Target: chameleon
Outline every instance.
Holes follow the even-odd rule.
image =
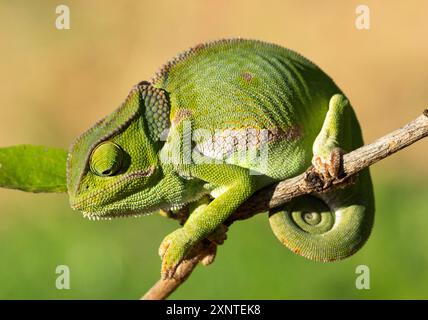
[[[226,219],[255,192],[274,183],[298,175],[311,165],[328,180],[340,176],[340,165],[343,154],[361,146],[363,142],[361,128],[350,102],[329,76],[313,63],[296,52],[277,45],[257,40],[237,39],[224,39],[197,45],[181,53],[167,63],[148,81],[142,81],[134,86],[121,106],[78,137],[69,150],[67,162],[67,187],[71,207],[92,220],[144,215],[161,210],[175,212],[186,205],[192,208],[188,219],[182,226],[164,238],[158,251],[162,259],[161,275],[164,279],[173,277],[179,264],[197,243],[219,230]],[[269,222],[273,232],[282,244],[303,257],[322,262],[341,260],[353,254],[362,247],[370,235],[374,220],[374,196],[370,174],[367,168],[360,173],[353,183],[331,192],[320,192],[297,198],[282,206],[269,211]]]

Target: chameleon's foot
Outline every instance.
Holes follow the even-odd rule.
[[[193,240],[189,237],[184,229],[181,228],[176,230],[164,238],[159,248],[159,254],[162,259],[161,275],[162,279],[173,278],[180,263],[187,258],[191,258],[199,254],[198,249],[199,248]],[[205,247],[200,257],[200,261],[204,266],[211,264],[215,258],[217,245],[223,244],[227,237],[226,233],[228,229],[227,225],[220,224],[213,233],[204,240],[198,244]],[[196,251],[192,251],[193,247]]]
[[[226,225],[222,224],[221,225],[217,227],[215,231],[210,235],[208,236],[206,240],[208,240],[210,244],[207,247],[206,251],[200,261],[202,265],[206,266],[210,264],[214,261],[216,255],[217,249],[217,245],[220,245],[224,243],[224,242],[227,238],[227,234],[228,228]]]
[[[167,279],[173,277],[177,268],[179,264],[185,257],[192,245],[192,241],[183,228],[181,228],[176,230],[164,238],[159,248],[159,254],[162,258],[161,277],[163,279]]]
[[[201,257],[200,259],[200,263],[205,266],[209,265],[214,262],[216,255],[217,250],[217,246],[215,243],[211,242],[206,246],[206,247],[205,251]]]
[[[224,242],[227,238],[227,234],[228,228],[226,225],[222,224],[218,226],[213,233],[208,236],[207,239],[215,244],[220,245],[224,243]]]
[[[334,179],[338,179],[341,175],[342,163],[342,157],[344,152],[341,148],[336,148],[332,150],[327,158],[325,158],[320,155],[315,155],[312,160],[313,165],[318,174],[322,176],[324,183],[324,187],[329,186]]]

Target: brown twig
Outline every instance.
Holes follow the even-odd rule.
[[[331,181],[329,185],[325,188],[325,182],[311,167],[305,172],[293,178],[288,179],[263,189],[256,193],[236,210],[225,222],[226,225],[231,225],[234,221],[248,219],[254,215],[282,205],[294,198],[302,195],[321,191],[325,192],[343,183],[360,171],[406,147],[427,136],[428,136],[428,108],[423,114],[403,127],[388,134],[370,144],[361,147],[343,156],[342,178]],[[159,280],[141,299],[165,299],[188,278],[193,270],[199,262],[203,262],[208,256],[213,257],[212,253],[216,248],[215,244],[208,241],[204,241],[195,247],[189,257],[180,264],[173,279]]]

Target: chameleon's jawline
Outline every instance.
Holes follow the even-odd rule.
[[[148,168],[150,169],[141,170],[129,173],[125,175],[120,179],[113,184],[109,186],[109,190],[113,190],[119,186],[123,183],[129,182],[142,177],[145,177],[153,173],[154,169],[153,167]],[[103,190],[96,191],[87,195],[78,201],[77,202],[71,201],[70,206],[74,209],[84,212],[86,211],[81,210],[83,204],[91,200],[104,192],[109,191],[105,189]],[[98,213],[90,213],[86,212],[91,215]]]
[[[101,213],[91,213],[83,212],[83,217],[93,221],[100,220],[111,220],[115,218],[137,217],[154,214],[153,213],[157,210],[151,210],[147,212],[133,212],[113,213],[107,213],[109,214]]]
[[[120,212],[116,211],[106,212],[82,212],[84,218],[91,220],[111,220],[115,218],[137,217],[150,215],[160,210],[168,211],[171,210],[177,210],[181,208],[187,204],[173,205],[172,204],[167,206],[163,205],[164,206],[155,207],[142,211],[131,212],[129,211]]]

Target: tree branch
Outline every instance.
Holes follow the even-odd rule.
[[[248,219],[254,215],[282,205],[296,197],[315,192],[325,192],[344,184],[348,183],[349,179],[362,170],[427,136],[428,136],[428,108],[423,114],[403,127],[388,134],[370,144],[361,147],[343,156],[342,171],[340,178],[332,181],[326,181],[311,167],[301,174],[265,188],[257,192],[243,204],[225,221],[225,225],[230,226],[234,221]],[[141,299],[165,299],[188,278],[199,261],[205,264],[211,263],[215,254],[216,244],[205,239],[195,247],[186,259],[179,266],[173,279],[159,280]],[[208,257],[209,262],[205,261]]]

